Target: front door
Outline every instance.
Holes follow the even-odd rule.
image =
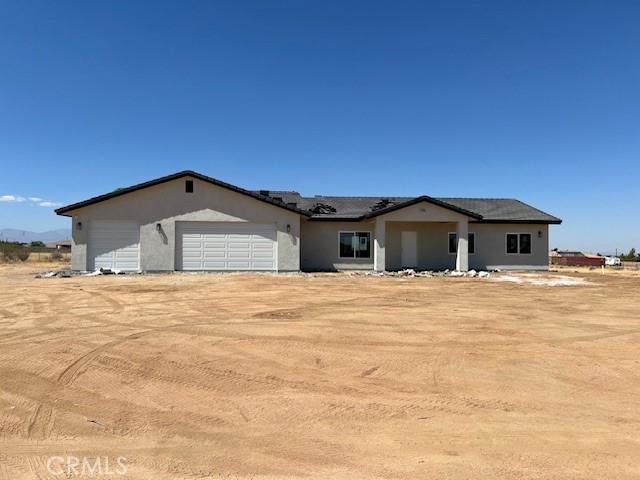
[[[413,231],[402,231],[401,236],[401,259],[403,268],[413,268],[417,267],[417,232]]]

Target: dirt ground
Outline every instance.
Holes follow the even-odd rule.
[[[0,266],[0,479],[93,478],[172,479],[212,478],[261,479],[321,478],[325,479],[436,478],[459,479],[509,478],[573,479],[640,478],[640,276],[561,272],[585,282],[570,286],[471,278],[410,278],[333,275],[137,275],[35,279],[35,266]],[[98,473],[70,467],[86,458],[101,461]],[[126,469],[114,473],[118,457]]]

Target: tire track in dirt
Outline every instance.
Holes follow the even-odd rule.
[[[373,422],[391,419],[407,419],[424,417],[428,414],[463,416],[470,416],[474,414],[467,406],[441,398],[424,398],[420,399],[410,398],[404,402],[394,401],[384,403],[364,400],[360,402],[355,402],[351,399],[345,400],[334,399],[318,408],[307,411],[304,416],[299,409],[292,409],[278,416],[290,422],[314,424],[325,419],[331,419],[332,423],[341,423],[345,421],[362,421]]]
[[[134,333],[102,345],[93,349],[77,358],[61,372],[56,378],[56,382],[66,386],[71,385],[81,371],[86,366],[101,353],[112,348],[128,341],[137,339],[153,330],[148,330],[146,331]]]
[[[159,359],[155,364],[171,365],[184,372],[185,376],[181,378],[179,374],[166,374],[142,364],[115,357],[104,357],[99,359],[97,367],[134,377],[150,379],[216,393],[243,392],[248,395],[258,392],[265,392],[275,388],[294,388],[300,391],[313,392],[331,392],[336,395],[353,394],[344,390],[340,378],[335,385],[320,385],[314,383],[283,379],[272,375],[262,375],[248,374],[227,369],[220,369],[190,365],[178,365],[174,362]],[[407,403],[368,403],[363,406],[352,405],[348,407],[334,403],[328,410],[330,417],[343,418],[349,416],[360,416],[370,419],[404,416],[411,414],[418,416],[426,412],[433,412],[454,415],[472,415],[474,411],[490,410],[499,411],[523,410],[524,406],[500,400],[439,394],[418,399],[413,398]],[[308,421],[292,413],[286,416],[292,421],[301,422]],[[320,418],[328,412],[317,411]],[[364,388],[356,392],[360,394],[367,392]],[[385,389],[376,389],[382,394]]]
[[[258,318],[275,319],[284,319],[282,320],[291,319],[297,319],[302,317],[301,309],[281,309],[275,310],[265,311],[254,314],[254,317]]]
[[[1,307],[0,308],[0,315],[8,319],[13,319],[17,317],[18,315],[8,310]]]
[[[46,462],[42,456],[34,456],[29,461],[29,465],[30,469],[38,480],[50,480],[51,476],[47,467]]]
[[[629,330],[621,330],[605,333],[592,335],[588,335],[578,336],[561,339],[553,340],[547,343],[556,343],[560,344],[565,343],[569,343],[583,341],[591,341],[610,338],[613,338],[621,336],[636,334],[640,333],[640,329],[631,329]]]
[[[380,388],[376,385],[366,384],[359,388],[351,385],[349,379],[332,376],[327,380],[326,374],[318,377],[316,382],[302,381],[295,379],[282,379],[273,375],[261,376],[247,374],[230,370],[224,370],[198,365],[181,366],[175,362],[159,359],[160,364],[169,364],[175,367],[187,369],[191,372],[196,372],[215,381],[234,377],[236,383],[244,381],[262,383],[275,385],[280,387],[285,386],[312,391],[318,388],[331,391],[337,394],[342,393],[363,394],[374,390],[383,395],[388,392],[384,388]],[[460,395],[454,391],[450,391],[445,387],[436,400],[427,401],[427,407],[439,411],[461,414],[461,409],[483,410],[520,411],[533,411],[539,409],[534,405],[527,405],[505,401],[495,398],[484,399]],[[250,352],[246,352],[244,357],[258,361],[264,365],[271,365],[291,373],[286,365],[276,361],[264,352],[254,349]],[[441,351],[436,356],[432,365],[434,383],[438,386],[437,375],[441,372],[438,364],[443,352]],[[317,372],[322,360],[316,359],[315,366],[302,367],[306,374]],[[363,378],[367,378],[380,369],[378,365],[363,371],[359,376]],[[270,344],[269,339],[262,339],[263,343]],[[396,395],[399,391],[399,387],[394,387]]]
[[[63,338],[68,339],[68,327],[51,327],[43,329],[38,327],[38,332],[31,333],[25,329],[14,331],[12,335],[3,335],[5,341],[0,341],[0,345],[9,347],[10,346],[21,345],[26,341],[35,342],[45,340],[49,343],[56,340],[60,340],[62,338],[57,337],[56,334],[64,333]],[[95,325],[91,325],[89,326],[77,326],[73,327],[75,333],[87,331],[88,332],[96,330],[97,326]],[[123,325],[119,323],[104,322],[99,328],[113,327],[122,328]],[[101,333],[114,333],[109,331],[101,331]]]
[[[250,421],[249,419],[241,407],[237,402],[233,402],[231,403],[235,406],[239,413],[246,423],[249,423]]]
[[[409,403],[396,404],[392,403],[383,404],[379,403],[373,403],[368,407],[374,411],[385,412],[386,416],[397,416],[400,412],[403,414],[421,415],[426,411],[447,414],[460,415],[467,416],[472,415],[479,410],[504,410],[505,408],[516,409],[517,405],[497,400],[486,400],[468,397],[460,397],[436,395],[436,396],[424,398],[411,398]]]
[[[113,297],[108,295],[103,292],[92,290],[86,290],[80,287],[80,290],[92,296],[93,297],[97,297],[101,299],[112,307],[112,313],[122,313],[124,310],[124,305]]]
[[[185,327],[209,325],[213,326],[222,325],[226,325],[233,322],[217,323],[203,322],[201,323],[183,323],[154,328],[130,334],[94,348],[77,358],[60,372],[56,378],[56,382],[60,383],[67,386],[72,384],[75,379],[79,376],[81,370],[94,360],[100,354],[112,348],[128,341],[137,339],[143,336],[153,333],[158,333],[173,329]]]
[[[44,307],[47,302],[46,302],[42,300],[33,299],[30,309],[30,313],[35,314],[39,314],[43,312],[44,311]]]
[[[364,371],[360,374],[360,377],[367,377],[371,375],[376,372],[379,368],[379,365],[370,368]]]
[[[34,479],[41,480],[46,480],[47,478],[46,473],[47,471],[43,461],[41,461],[40,457],[36,456],[34,457],[30,457],[26,459],[29,471]]]
[[[75,379],[79,375],[80,371],[99,355],[104,352],[112,348],[128,341],[137,339],[145,335],[153,333],[160,333],[168,330],[175,329],[184,328],[188,331],[190,327],[215,326],[213,327],[233,324],[241,325],[244,323],[230,322],[198,322],[194,323],[182,323],[153,328],[138,332],[119,338],[95,348],[77,358],[70,364],[56,377],[56,381],[64,385],[70,385]],[[245,338],[241,335],[238,335],[239,338]]]
[[[138,338],[146,332],[139,332],[113,341],[93,349],[81,356],[77,358],[69,365],[57,376],[55,381],[65,386],[70,386],[85,367],[96,357],[102,352],[127,341]],[[37,432],[42,434],[44,438],[48,437],[52,431],[53,417],[53,412],[50,406],[40,403],[36,408],[36,410],[29,423],[26,432],[28,438]]]
[[[24,434],[24,423],[17,419],[16,416],[8,417],[5,413],[0,416],[0,431],[4,434],[11,433],[19,436]]]
[[[53,428],[53,409],[48,405],[44,403],[39,403],[26,428],[26,437],[33,439],[45,439],[49,437]]]
[[[518,411],[525,411],[529,412],[541,410],[539,406],[531,403],[525,404],[506,401],[495,397],[487,398],[481,398],[460,394],[455,386],[455,377],[451,378],[443,376],[442,371],[445,364],[443,351],[439,351],[434,357],[430,366],[432,369],[432,380],[433,384],[439,392],[439,396],[445,400],[446,405],[456,405],[463,408],[468,408],[474,410],[490,410],[507,412]],[[461,349],[457,348],[453,353],[454,356],[462,354]]]
[[[108,369],[121,374],[123,373],[132,376],[166,382],[172,384],[178,384],[197,389],[214,392],[245,392],[241,395],[247,395],[258,392],[265,392],[275,388],[288,388],[305,391],[313,391],[319,389],[320,385],[298,380],[289,380],[273,375],[263,375],[240,372],[227,368],[213,368],[194,365],[180,365],[159,359],[155,363],[173,367],[176,372],[170,374],[164,373],[145,365],[120,358],[112,357],[104,357],[99,359],[96,368]],[[177,372],[184,373],[183,378]],[[246,390],[251,386],[251,392]]]

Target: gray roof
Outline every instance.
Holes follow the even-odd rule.
[[[522,221],[536,223],[561,223],[560,219],[525,203],[516,199],[492,198],[485,199],[481,198],[440,198],[441,201],[475,212],[481,215],[484,222],[517,222]]]
[[[357,220],[383,213],[424,200],[475,217],[476,221],[496,223],[530,223],[557,224],[562,223],[560,219],[515,199],[497,198],[459,198],[364,196],[354,197],[317,195],[313,197],[304,197],[297,192],[281,191],[269,191],[269,197],[281,199],[283,203],[294,204],[299,209],[309,211],[317,204],[327,205],[336,210],[332,213],[312,214],[312,220]],[[386,204],[386,208],[374,209]]]

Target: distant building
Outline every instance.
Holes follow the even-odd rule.
[[[60,240],[60,241],[48,243],[46,245],[47,248],[51,248],[56,250],[62,253],[67,253],[71,252],[71,240]]]
[[[577,251],[551,251],[549,254],[549,261],[550,265],[582,266],[601,266],[605,265],[606,257],[594,254]]]

